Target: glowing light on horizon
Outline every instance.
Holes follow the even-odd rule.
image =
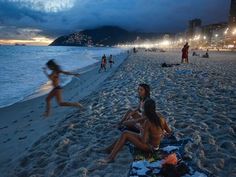
[[[33,38],[28,40],[12,39],[0,39],[0,44],[5,45],[12,45],[19,44],[34,45],[48,45],[53,42],[53,39],[52,39],[45,37],[41,36],[43,37],[33,37]]]
[[[159,43],[161,44],[159,45],[164,46],[168,46],[172,43],[168,40],[165,40]]]
[[[236,35],[236,28],[234,28],[232,32],[233,35]]]
[[[226,28],[225,32],[223,33],[226,34],[227,34],[229,29],[230,28]]]

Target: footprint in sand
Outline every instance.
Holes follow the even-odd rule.
[[[8,128],[8,126],[3,126],[5,127],[1,127],[0,130]]]
[[[19,137],[18,140],[23,140],[27,138],[27,136],[23,136],[25,137]]]
[[[7,140],[3,141],[3,143],[6,143],[10,141],[12,139],[8,138]]]
[[[55,125],[50,125],[50,129],[51,128],[55,127]]]
[[[24,127],[26,128],[31,126],[31,124],[28,124]]]
[[[11,123],[17,123],[18,121],[19,120],[15,120]]]
[[[29,115],[27,115],[22,118],[27,118],[31,116]]]

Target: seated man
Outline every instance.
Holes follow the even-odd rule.
[[[142,128],[140,128],[141,133],[136,133],[129,131],[124,131],[118,140],[115,141],[112,145],[107,148],[106,147],[106,152],[110,153],[108,157],[105,159],[99,161],[103,163],[108,163],[114,161],[115,157],[125,144],[125,143],[129,142],[131,143],[137,148],[143,151],[150,152],[148,151],[153,152],[153,150],[158,150],[162,138],[165,133],[171,133],[171,129],[168,126],[165,120],[166,119],[161,118],[157,115],[156,110],[155,101],[151,99],[148,99],[144,104],[144,112],[143,116],[144,118],[144,122],[142,126]],[[138,119],[134,120],[133,121],[133,122],[137,122],[140,120]]]

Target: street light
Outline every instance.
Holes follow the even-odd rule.
[[[232,32],[233,35],[236,35],[236,28],[234,28]]]
[[[226,34],[227,34],[229,29],[230,28],[226,28],[225,32],[223,33]]]

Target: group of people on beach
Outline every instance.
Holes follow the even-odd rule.
[[[171,134],[171,130],[167,124],[165,119],[156,109],[156,105],[155,101],[151,98],[151,94],[150,86],[146,84],[140,84],[138,87],[139,103],[137,107],[133,109],[128,110],[117,126],[122,131],[121,135],[113,144],[106,148],[103,152],[109,153],[109,156],[106,158],[99,161],[103,163],[108,163],[114,161],[118,153],[122,148],[126,142],[130,142],[139,149],[143,151],[148,151],[152,152],[159,149],[159,145],[163,136]],[[53,88],[46,98],[46,107],[45,116],[49,116],[51,111],[50,103],[52,98],[55,97],[59,106],[73,106],[82,108],[81,104],[77,102],[64,102],[62,98],[62,88],[59,83],[59,78],[60,74],[72,75],[77,77],[81,75],[75,73],[64,71],[61,68],[54,60],[49,60],[45,65],[52,71],[49,75],[46,70],[48,68],[43,68],[44,72],[48,78],[52,81]]]
[[[181,63],[184,63],[186,60],[186,63],[189,63],[189,56],[188,58],[189,53],[189,49],[190,45],[189,47],[188,42],[183,46],[182,51],[182,58]],[[209,53],[208,49],[207,49],[206,53],[201,56],[203,58],[209,58]],[[200,57],[200,54],[198,54],[194,51],[193,50],[192,56],[196,56]]]
[[[209,58],[208,48],[206,52],[206,53],[201,56],[199,55],[201,54],[198,54],[194,51],[193,50],[192,56],[195,56],[205,58]]]
[[[101,151],[109,154],[107,158],[99,160],[99,162],[104,163],[109,163],[114,161],[119,151],[121,151],[122,147],[128,142],[134,145],[138,149],[147,152],[153,152],[158,150],[161,141],[164,136],[171,135],[172,132],[167,123],[165,119],[156,109],[156,105],[155,101],[151,98],[150,91],[150,86],[146,84],[140,84],[138,87],[139,103],[137,107],[133,109],[128,110],[121,120],[118,124],[118,128],[123,131],[122,132],[119,138],[112,143],[111,145]]]
[[[107,59],[105,54],[102,56],[100,68],[99,70],[99,74],[102,70],[106,71],[107,67],[106,68],[107,63]],[[114,60],[112,55],[109,56],[109,62],[108,60],[110,67],[111,69],[113,64],[114,64]]]

